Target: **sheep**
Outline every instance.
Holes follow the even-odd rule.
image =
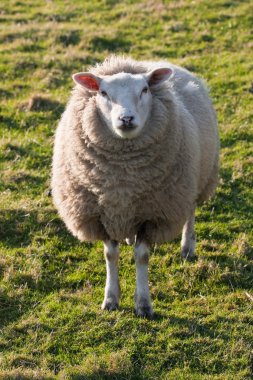
[[[106,266],[106,282],[104,299],[102,309],[113,310],[119,307],[120,291],[118,273],[119,243],[127,239],[135,242],[134,253],[136,272],[135,311],[138,316],[151,318],[153,314],[148,279],[148,265],[150,249],[154,243],[158,244],[172,240],[182,231],[181,254],[184,259],[193,258],[195,247],[194,218],[196,205],[206,201],[213,194],[218,182],[219,152],[219,139],[215,112],[205,86],[202,81],[185,69],[167,62],[136,61],[130,58],[118,56],[111,56],[102,63],[91,68],[89,72],[81,72],[73,75],[75,86],[68,104],[58,126],[55,137],[52,173],[52,193],[55,205],[68,229],[81,241],[103,241]]]

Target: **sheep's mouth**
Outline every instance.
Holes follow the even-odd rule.
[[[135,124],[131,123],[124,123],[119,126],[117,128],[124,132],[132,131],[138,127]]]

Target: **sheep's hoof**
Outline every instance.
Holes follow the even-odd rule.
[[[187,260],[190,261],[194,259],[195,257],[194,249],[192,249],[188,247],[184,248],[183,248],[181,252],[181,256],[183,260]]]
[[[104,299],[102,306],[102,309],[105,310],[112,311],[118,309],[119,307],[118,300],[117,302],[116,297],[112,297]]]
[[[135,303],[137,304],[136,305],[135,311],[137,316],[144,318],[152,319],[154,315],[152,307],[148,301],[149,300],[143,299],[142,299],[138,301],[140,302]]]
[[[153,310],[151,306],[144,306],[140,307],[136,307],[136,314],[138,317],[152,319],[154,315]]]

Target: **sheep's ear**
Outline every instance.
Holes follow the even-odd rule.
[[[77,73],[72,76],[74,82],[81,85],[90,91],[98,91],[100,86],[101,79],[98,77],[90,73],[86,72],[80,72],[82,73]]]
[[[156,69],[147,74],[147,79],[149,86],[157,85],[163,82],[169,78],[172,75],[173,71],[171,68],[158,68],[160,69]]]

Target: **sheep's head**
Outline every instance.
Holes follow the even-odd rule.
[[[158,68],[146,74],[138,74],[120,73],[109,76],[103,76],[99,77],[93,74],[86,72],[78,73],[73,75],[73,80],[78,84],[84,87],[88,90],[95,93],[97,105],[108,127],[119,137],[129,139],[133,138],[139,135],[143,128],[150,114],[152,103],[152,98],[151,87],[158,85],[170,77],[172,73],[171,68]]]

